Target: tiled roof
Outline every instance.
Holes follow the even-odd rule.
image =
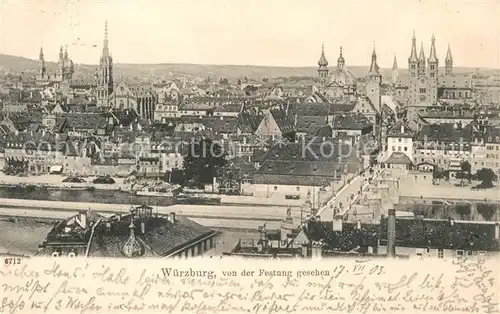
[[[414,137],[414,135],[410,127],[402,120],[401,120],[389,130],[387,134],[388,137],[406,138],[410,138]],[[403,133],[401,132],[403,129]]]
[[[326,116],[300,116],[300,115],[296,117],[295,127],[298,133],[299,132],[304,132],[308,134],[309,135],[315,135],[322,127],[327,125],[328,121]]]
[[[413,163],[412,162],[406,154],[402,152],[393,152],[386,161],[387,164],[399,164],[410,165]]]
[[[234,113],[237,112],[241,112],[243,108],[243,104],[241,103],[233,103],[229,104],[224,104],[218,107],[213,111],[216,112],[230,112]]]
[[[237,126],[238,123],[236,119],[226,119],[210,118],[212,119],[207,119],[203,121],[203,123],[207,129],[211,130],[212,131],[217,134],[225,133],[228,134],[236,134]]]
[[[106,128],[108,125],[105,115],[97,113],[66,113],[58,117],[56,122],[56,126],[61,132],[65,130],[74,128],[77,129],[86,129],[91,130],[99,128]]]
[[[285,112],[281,110],[270,110],[270,113],[277,124],[280,130],[283,134],[284,134],[296,131],[295,130],[293,125],[285,114]]]
[[[419,140],[424,141],[454,142],[460,142],[462,139],[464,143],[469,143],[472,139],[472,126],[469,124],[464,127],[460,128],[455,128],[454,124],[447,123],[444,124],[423,125],[418,137]]]
[[[396,246],[410,247],[431,248],[482,251],[500,251],[500,242],[495,239],[495,224],[455,221],[453,225],[447,220],[397,218],[396,223]],[[381,218],[381,244],[387,243],[387,218]]]
[[[262,120],[263,116],[259,115],[246,111],[243,112],[238,115],[238,127],[241,131],[243,133],[254,133],[257,129]]]
[[[318,140],[316,143],[306,145],[306,150],[301,143],[289,143],[285,145],[276,145],[267,152],[262,159],[263,161],[260,168],[254,176],[254,182],[264,184],[278,184],[321,185],[328,184],[339,177],[341,173],[345,170],[346,165],[354,164],[355,167],[359,167],[359,160],[355,155],[349,145],[335,143],[331,145],[324,145]],[[339,158],[342,153],[343,158]]]
[[[128,126],[134,122],[134,121],[140,117],[135,110],[124,109],[122,110],[117,109],[113,109],[112,114],[118,119],[117,124],[120,125],[125,126],[123,127]]]
[[[161,217],[152,217],[146,222],[144,235],[141,231],[139,223],[135,223],[135,236],[150,254],[147,255],[160,256],[165,256],[197,240],[211,235],[215,235],[215,232],[187,218],[177,215],[175,223],[172,223],[165,218]],[[105,223],[101,223],[96,229],[95,236],[91,245],[90,255],[97,257],[122,257],[121,249],[130,236],[129,226],[131,222],[131,215],[125,215],[118,222],[115,217],[111,227],[112,232],[106,232],[105,227]]]
[[[326,249],[329,250],[350,251],[359,247],[365,247],[369,246],[373,247],[377,247],[379,232],[379,225],[369,224],[361,224],[361,228],[357,230],[357,223],[342,222],[342,231],[333,231],[333,221],[318,221],[310,220],[308,224],[302,228],[311,241],[323,241],[326,245]]]
[[[338,130],[364,130],[372,128],[372,123],[364,115],[359,113],[355,114],[355,113],[348,114],[342,113],[344,114],[336,114],[333,119],[333,129]]]
[[[303,116],[327,116],[342,112],[350,112],[355,108],[355,104],[348,102],[339,102],[341,101],[333,103],[325,102],[310,103],[300,104],[291,104],[289,110],[289,114],[293,115],[297,114]]]

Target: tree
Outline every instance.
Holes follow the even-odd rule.
[[[225,154],[219,144],[209,139],[204,139],[193,141],[189,144],[189,150],[186,157],[184,159],[184,170],[183,172],[186,184],[193,186],[201,187],[207,184],[211,184],[219,171],[226,163]]]
[[[482,203],[478,203],[477,206],[477,210],[480,215],[487,221],[490,221],[493,217],[495,213],[496,209],[496,206],[493,204]]]
[[[471,212],[471,208],[470,204],[458,204],[460,205],[456,205],[455,210],[457,214],[459,214],[461,219],[463,220],[468,216],[470,216]]]
[[[495,177],[495,173],[491,169],[487,168],[482,168],[476,174],[478,178],[482,181],[480,185],[476,186],[479,188],[492,188],[493,186],[493,181]]]
[[[462,172],[467,174],[467,178],[470,184],[471,182],[471,164],[467,161],[463,161],[460,166]]]

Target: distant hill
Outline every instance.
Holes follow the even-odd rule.
[[[278,67],[246,65],[213,65],[191,64],[124,64],[118,63],[114,65],[115,75],[117,79],[124,76],[129,77],[162,77],[166,78],[182,76],[190,76],[194,77],[205,78],[209,76],[217,79],[223,77],[233,80],[246,77],[259,80],[265,77],[269,78],[299,76],[316,76],[316,67]],[[22,57],[0,54],[0,70],[15,73],[25,72],[26,74],[35,73],[38,69],[38,61]],[[97,68],[97,65],[75,64],[75,77],[87,77],[92,76]],[[478,72],[484,75],[499,75],[499,70],[480,68],[482,69],[461,67],[459,68],[454,68],[454,73],[461,73],[465,74]],[[369,68],[368,66],[348,66],[347,68],[357,77],[361,77],[365,76]],[[381,73],[386,79],[390,79],[392,70],[390,69],[380,69]],[[46,66],[49,71],[55,71],[56,67],[56,63],[52,62],[46,62]],[[407,69],[399,69],[399,75],[403,76],[407,75]]]

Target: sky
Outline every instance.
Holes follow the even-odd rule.
[[[360,0],[356,1],[334,0],[111,0],[92,1],[20,0],[14,1],[0,0],[0,53],[37,59],[42,44],[47,61],[57,61],[60,46],[67,46],[70,58],[76,63],[97,64],[101,53],[105,20],[108,21],[109,45],[115,63],[181,63],[283,66],[316,66],[323,43],[329,64],[334,66],[342,45],[347,65],[369,66],[374,45],[380,67],[391,67],[396,54],[400,69],[407,66],[413,30],[416,34],[418,50],[422,41],[428,57],[431,37],[434,33],[440,65],[444,65],[447,47],[451,45],[455,66],[500,68],[500,0],[477,0],[473,1],[453,0]]]

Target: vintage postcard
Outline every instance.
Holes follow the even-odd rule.
[[[0,1],[0,313],[119,313],[124,312],[207,313],[413,313],[442,312],[499,313],[500,223],[500,1],[358,0],[354,1],[310,0],[192,0],[10,1]]]

